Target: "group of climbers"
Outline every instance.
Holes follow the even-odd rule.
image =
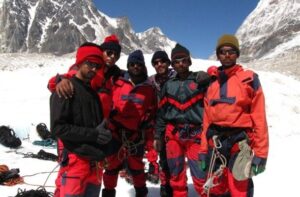
[[[146,177],[144,170],[143,156],[148,157],[149,167],[148,178],[155,180],[161,179],[161,196],[187,196],[186,158],[190,169],[196,192],[202,196],[253,196],[253,185],[251,177],[264,171],[268,152],[268,134],[265,113],[264,98],[257,74],[251,71],[245,70],[235,62],[240,54],[238,41],[234,35],[224,35],[218,40],[216,51],[217,58],[222,63],[220,67],[213,66],[208,69],[208,74],[201,72],[192,72],[188,70],[192,64],[190,51],[178,43],[172,50],[170,60],[165,51],[156,51],[153,55],[151,62],[156,71],[155,75],[148,77],[147,70],[142,51],[136,50],[129,55],[127,61],[127,71],[122,70],[114,64],[120,58],[121,48],[118,39],[115,35],[107,36],[101,45],[94,47],[99,49],[103,61],[101,68],[84,84],[98,93],[102,117],[94,126],[86,125],[91,132],[79,131],[81,138],[79,139],[66,134],[56,136],[60,140],[68,136],[70,141],[84,141],[95,140],[101,148],[99,140],[104,133],[105,145],[102,149],[104,156],[104,162],[99,159],[89,159],[90,164],[94,160],[99,161],[98,178],[103,180],[102,196],[115,196],[119,171],[125,167],[131,177],[137,196],[147,196]],[[57,92],[58,96],[73,100],[76,94],[74,81],[70,80],[80,71],[81,64],[75,63],[67,74],[54,76],[49,82],[49,89],[53,92]],[[75,151],[65,146],[69,143],[63,142],[63,147],[69,157]],[[51,126],[51,130],[55,133],[61,133],[64,127],[59,128]],[[246,174],[239,171],[246,165],[250,166]],[[76,193],[82,195],[90,191],[86,188]],[[66,178],[57,177],[68,188],[68,182],[62,180]],[[99,195],[101,181],[96,190],[95,196]],[[102,167],[105,171],[102,178]],[[62,185],[56,181],[57,187]],[[109,131],[111,138],[106,136]],[[157,161],[159,151],[159,166]],[[90,54],[95,58],[96,54]],[[63,173],[57,176],[65,176]],[[93,134],[98,130],[98,134]]]
[[[121,54],[121,46],[116,35],[109,35],[100,46],[93,43],[85,43],[78,48],[75,64],[70,67],[68,73],[50,78],[48,87],[52,93],[50,104],[51,120],[51,132],[58,141],[58,158],[61,167],[56,180],[55,196],[99,196],[102,182],[104,186],[102,193],[103,197],[115,196],[119,172],[125,167],[131,179],[137,197],[147,196],[146,178],[161,184],[160,196],[188,196],[188,191],[186,170],[189,165],[194,187],[199,196],[253,196],[254,190],[252,176],[264,172],[268,154],[268,132],[263,92],[257,74],[250,70],[246,70],[236,62],[240,54],[239,43],[234,35],[224,35],[217,41],[216,54],[221,66],[212,66],[206,71],[193,72],[188,69],[192,64],[190,51],[178,43],[172,50],[170,59],[165,51],[157,51],[152,55],[151,63],[157,73],[149,77],[142,50],[136,50],[129,54],[127,61],[127,70],[121,70],[116,64]],[[148,174],[145,173],[144,156],[149,160]],[[41,124],[39,130],[46,129]]]

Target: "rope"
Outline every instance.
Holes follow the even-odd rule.
[[[130,140],[126,137],[126,130],[122,129],[121,130],[121,135],[122,145],[118,153],[118,157],[119,161],[123,161],[123,159],[127,158],[128,155],[135,155],[137,152],[137,147],[142,144],[144,144],[145,135],[144,130],[140,131],[142,132],[141,140],[138,141],[140,142],[135,143]],[[123,151],[127,151],[124,153],[126,153],[124,157]]]
[[[208,197],[209,197],[210,189],[218,185],[213,182],[214,181],[216,177],[220,177],[222,175],[223,171],[227,164],[227,162],[226,158],[217,150],[223,147],[217,135],[215,135],[212,137],[214,146],[213,148],[212,155],[210,162],[208,173],[208,177],[203,187]],[[221,164],[219,168],[214,173],[213,170],[215,167],[215,163],[218,158],[221,162]]]
[[[49,174],[46,179],[43,185],[35,184],[31,184],[24,181],[24,184],[31,186],[36,186],[46,188],[44,187],[48,187],[55,188],[55,186],[46,186],[46,184],[48,180],[52,173],[53,174],[55,172],[59,172],[54,170],[58,168],[56,167],[59,167],[60,164],[58,164],[49,172],[41,172],[30,175],[21,176],[24,178],[24,177],[28,177],[35,176],[35,175],[49,173]]]

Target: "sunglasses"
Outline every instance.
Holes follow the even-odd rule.
[[[119,57],[119,54],[115,51],[111,50],[107,50],[105,51],[107,56],[112,57],[110,56],[114,55],[114,57]]]
[[[189,62],[189,58],[187,57],[182,58],[173,60],[172,59],[172,64],[181,64],[179,63],[188,64]]]
[[[140,67],[144,66],[145,65],[141,63],[137,63],[132,62],[128,63],[129,68],[130,67],[134,67],[136,65]]]
[[[226,55],[228,53],[230,55],[236,55],[238,53],[237,50],[233,49],[226,50],[224,49],[220,49],[218,52],[218,54],[222,55]]]
[[[93,69],[94,68],[98,69],[101,68],[101,64],[94,63],[92,62],[86,61],[85,63],[91,68]]]
[[[160,59],[158,60],[153,61],[153,63],[152,63],[154,66],[160,64],[158,63],[163,64],[167,62],[168,61],[164,59]]]

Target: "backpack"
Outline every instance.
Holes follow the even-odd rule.
[[[20,146],[22,144],[20,139],[19,138],[15,136],[15,133],[13,129],[7,126],[0,126],[0,143],[5,146],[11,148],[16,148]]]

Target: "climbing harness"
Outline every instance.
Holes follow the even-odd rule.
[[[227,160],[226,159],[218,150],[218,149],[222,148],[222,144],[218,138],[217,134],[212,137],[213,143],[213,147],[212,154],[209,167],[207,180],[206,181],[203,187],[206,194],[209,196],[210,189],[218,185],[220,184],[218,183],[213,182],[224,173],[223,172],[223,171],[227,164]],[[221,163],[221,164],[218,169],[214,172],[213,171],[215,167],[215,164],[217,159],[219,159]]]
[[[118,153],[118,159],[121,161],[126,158],[129,156],[127,155],[133,155],[137,154],[138,148],[138,146],[144,144],[145,140],[145,134],[144,130],[141,130],[141,138],[138,142],[134,142],[135,139],[129,139],[126,135],[127,132],[128,134],[128,131],[124,129],[121,129],[121,135],[122,145]],[[136,135],[137,137],[139,136],[137,135]],[[133,136],[130,137],[133,138]]]

